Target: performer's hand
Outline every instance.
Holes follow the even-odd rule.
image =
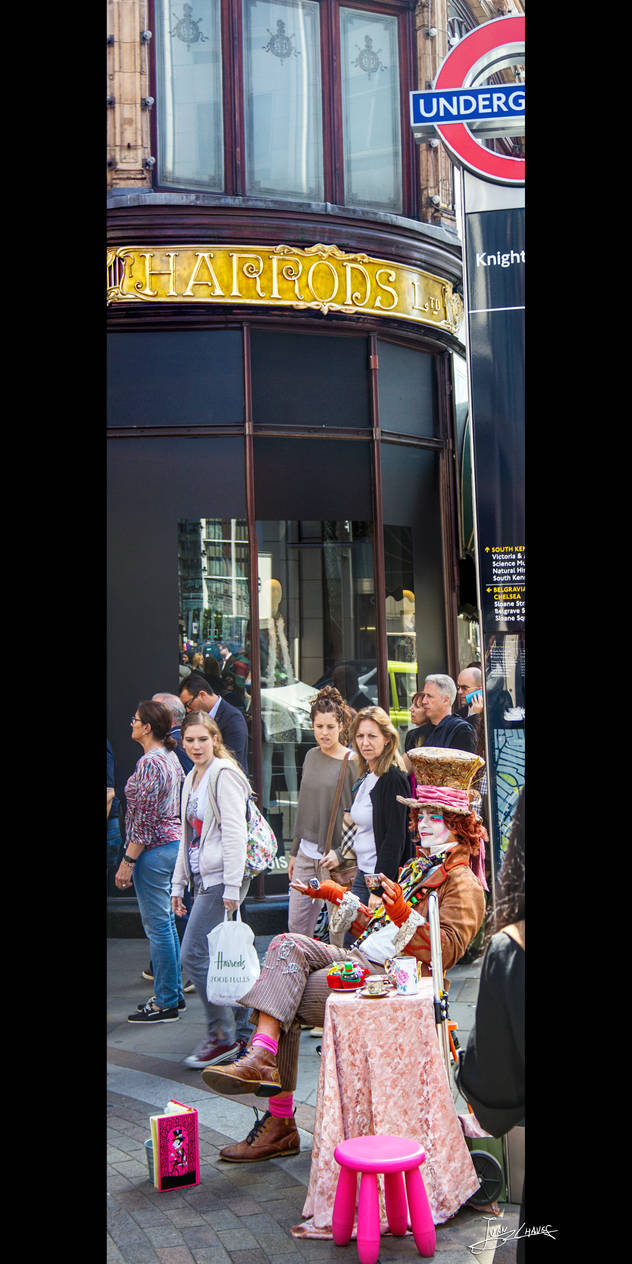
[[[323,899],[336,904],[340,903],[346,891],[345,887],[331,881],[325,881],[316,888],[311,887],[307,884],[299,882],[293,882],[291,886],[302,893],[309,896],[314,899]]]
[[[305,895],[312,895],[312,891],[307,884],[299,880],[295,880],[290,882],[290,887]]]
[[[380,896],[379,896],[374,893],[370,893],[368,901],[368,909],[371,914],[378,908],[382,906],[383,902]]]
[[[384,896],[383,902],[390,920],[398,926],[404,925],[412,909],[411,905],[404,899],[402,887],[397,883],[387,878],[381,873],[380,878]]]

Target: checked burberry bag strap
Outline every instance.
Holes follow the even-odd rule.
[[[340,851],[344,854],[341,864],[327,871],[327,877],[341,885],[348,886],[352,884],[357,872],[357,858],[352,846],[356,830],[356,826],[343,828]],[[324,855],[330,851],[336,821],[350,752],[347,752],[341,762],[341,767],[331,812],[324,849]]]

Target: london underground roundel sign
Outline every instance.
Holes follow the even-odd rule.
[[[484,90],[472,87],[485,71],[488,75],[525,53],[525,16],[510,16],[492,20],[476,28],[463,37],[447,56],[438,72],[432,93],[412,93],[411,98],[433,97],[433,116],[417,112],[417,121],[424,119],[417,134],[430,123],[453,155],[456,162],[486,180],[509,185],[523,185],[525,180],[525,159],[493,152],[478,141],[464,119],[478,106],[488,107],[476,113],[477,125],[483,134],[494,135],[494,119],[497,124],[496,134],[507,134],[507,117],[513,113],[515,134],[515,120],[524,116],[524,84],[496,91],[488,86]],[[413,101],[411,99],[411,120],[415,129]],[[459,115],[459,121],[442,121]],[[486,114],[488,123],[480,123]]]

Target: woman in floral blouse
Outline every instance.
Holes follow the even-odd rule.
[[[178,852],[181,831],[180,798],[184,772],[174,752],[176,742],[170,735],[171,714],[163,704],[152,701],[142,701],[131,718],[131,736],[144,750],[125,788],[127,806],[125,826],[126,848],[115,881],[120,890],[129,888],[133,882],[144,930],[150,944],[154,976],[155,995],[128,1017],[129,1022],[150,1023],[176,1021],[185,1005],[182,987],[179,941],[170,897],[171,879]]]

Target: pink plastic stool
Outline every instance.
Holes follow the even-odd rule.
[[[423,1181],[419,1170],[426,1157],[424,1149],[413,1140],[403,1137],[387,1135],[349,1138],[335,1147],[334,1156],[341,1167],[335,1198],[332,1219],[332,1234],[336,1245],[344,1245],[350,1241],[354,1224],[357,1186],[357,1172],[361,1173],[357,1223],[357,1245],[360,1264],[377,1264],[380,1242],[380,1223],[377,1173],[384,1174],[385,1201],[388,1223],[392,1234],[403,1236],[407,1231],[409,1211],[414,1239],[421,1256],[434,1256],[436,1240],[435,1229]]]

